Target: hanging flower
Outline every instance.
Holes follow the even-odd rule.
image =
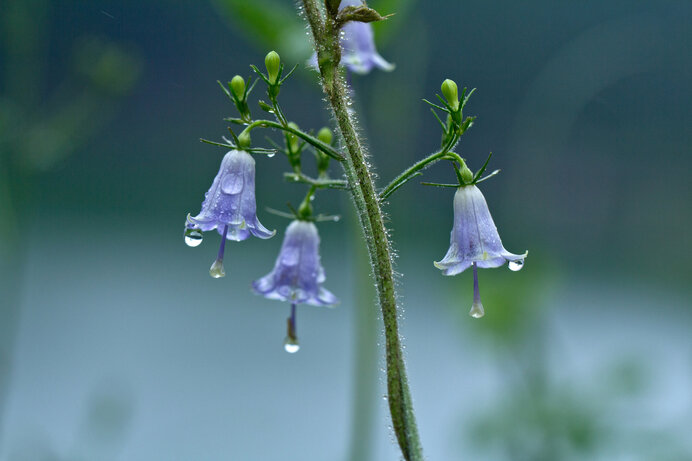
[[[368,74],[374,66],[389,72],[396,67],[384,59],[377,51],[375,47],[373,28],[371,24],[357,21],[349,21],[344,25],[342,29],[340,42],[342,50],[341,65],[344,65],[352,72],[360,74]],[[340,5],[340,10],[348,6],[360,6],[364,4],[359,0],[343,0]],[[317,55],[313,54],[308,63],[311,67],[318,68]]]
[[[269,299],[275,299],[292,303],[291,314],[288,320],[288,333],[285,344],[287,352],[296,352],[298,348],[295,323],[296,319],[296,312],[295,305],[300,304],[309,304],[319,306],[331,306],[339,302],[336,296],[321,286],[325,279],[324,270],[320,262],[319,249],[319,237],[317,228],[313,222],[298,220],[294,220],[288,227],[279,254],[272,271],[265,276],[253,282],[252,286],[255,292]]]
[[[276,233],[265,228],[259,221],[256,214],[255,185],[255,161],[250,154],[242,150],[231,150],[224,156],[219,171],[205,197],[200,213],[196,216],[192,217],[188,215],[185,226],[185,242],[190,246],[198,246],[202,240],[202,232],[216,229],[223,238],[220,246],[218,258],[210,270],[212,277],[222,277],[224,273],[222,263],[226,240],[241,241],[247,239],[251,234],[262,239],[266,239],[271,237]]]
[[[434,263],[437,268],[441,269],[444,275],[456,275],[473,265],[474,275],[474,301],[471,316],[480,317],[484,315],[478,287],[477,268],[496,268],[509,261],[508,267],[512,270],[516,271],[521,269],[528,252],[518,255],[508,252],[503,246],[496,227],[490,214],[485,198],[476,185],[466,185],[458,188],[454,198],[454,222],[451,234],[449,250],[442,260]]]

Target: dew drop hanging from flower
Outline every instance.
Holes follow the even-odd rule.
[[[225,273],[223,266],[223,261],[226,240],[241,241],[252,235],[262,239],[268,239],[274,235],[276,231],[269,231],[259,222],[256,212],[255,187],[255,160],[248,152],[238,149],[230,150],[224,157],[219,170],[210,188],[206,194],[199,214],[193,217],[188,214],[185,225],[185,242],[190,246],[198,246],[202,240],[202,232],[210,231],[216,229],[222,238],[217,257],[210,269],[210,275],[215,278],[223,277]]]
[[[339,302],[336,296],[322,286],[326,278],[325,273],[320,261],[319,248],[320,241],[316,225],[310,221],[296,219],[289,224],[278,256],[271,272],[263,277],[253,282],[252,286],[256,293],[270,299],[285,301],[291,303],[291,314],[288,320],[288,330],[284,348],[289,352],[296,352],[299,346],[296,331],[296,304],[306,304],[331,307]]]
[[[480,298],[477,268],[496,268],[509,261],[509,268],[515,271],[521,269],[528,252],[520,255],[510,253],[504,248],[484,197],[480,190],[474,183],[458,187],[454,197],[454,222],[450,237],[450,247],[442,260],[434,263],[437,268],[441,269],[444,275],[457,275],[472,266],[474,277],[474,300],[470,315],[476,318],[480,318],[485,314]],[[462,174],[467,178],[474,178],[469,169],[464,166],[468,173],[462,169]]]

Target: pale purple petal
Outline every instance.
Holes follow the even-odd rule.
[[[491,268],[498,267],[509,261],[523,261],[527,254],[517,255],[508,252],[503,246],[496,227],[490,214],[485,198],[479,189],[474,185],[458,187],[454,200],[454,223],[450,238],[450,247],[444,258],[440,262],[435,262],[435,266],[442,270],[444,275],[454,275],[464,271],[475,262],[479,268]]]
[[[297,304],[302,303],[323,306],[328,306],[338,303],[338,299],[330,292],[321,286],[325,279],[324,270],[320,263],[319,248],[319,236],[315,224],[311,222],[295,220],[288,226],[280,252],[273,269],[269,274],[253,282],[254,291],[270,299],[276,299]]]
[[[222,160],[220,168],[209,190],[206,194],[200,213],[196,216],[187,218],[186,227],[190,229],[198,229],[202,231],[207,231],[215,229],[222,235],[224,227],[228,225],[227,239],[238,241],[246,240],[251,234],[261,238],[268,238],[274,235],[276,231],[268,231],[259,221],[256,214],[255,185],[255,161],[249,153],[241,150],[232,150],[227,153]]]

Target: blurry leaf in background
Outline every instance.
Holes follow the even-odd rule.
[[[82,145],[105,125],[115,112],[117,100],[130,92],[138,80],[141,73],[142,61],[136,52],[106,39],[90,36],[83,36],[75,41],[72,59],[72,69],[48,100],[44,102],[36,113],[37,119],[25,127],[25,131],[17,135],[14,152],[18,164],[29,171],[34,170],[45,171],[68,156]]]
[[[598,401],[573,394],[569,388],[563,387],[554,392],[540,392],[539,389],[516,387],[516,392],[507,395],[506,400],[497,402],[497,406],[481,414],[470,428],[468,440],[477,447],[487,450],[493,449],[503,459],[521,461],[549,461],[573,459],[588,459],[587,455],[594,452],[599,443],[609,436],[599,420]]]
[[[88,36],[76,40],[74,52],[74,67],[77,74],[86,77],[91,85],[96,89],[110,95],[121,96],[131,91],[139,78],[141,71],[142,63],[137,53],[132,50],[103,38]]]
[[[311,41],[307,39],[308,33],[303,19],[295,14],[296,9],[293,3],[279,0],[254,0],[250,2],[245,0],[212,0],[213,4],[222,16],[228,19],[233,26],[243,30],[250,41],[255,43],[260,51],[264,51],[268,48],[275,49],[289,62],[300,62],[305,60],[313,53]],[[398,33],[405,23],[405,18],[412,10],[414,0],[380,0],[368,2],[369,6],[384,14],[396,13],[394,17],[384,22],[386,26],[379,24],[375,25],[377,37],[382,36],[383,41],[389,41]]]
[[[277,0],[213,0],[212,2],[222,16],[228,19],[234,27],[242,30],[249,40],[256,43],[261,51],[269,48],[276,49],[287,62],[298,62],[307,58],[311,52],[311,44],[307,37],[307,31],[303,22],[295,13],[294,3]]]

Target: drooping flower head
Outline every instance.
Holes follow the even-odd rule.
[[[393,70],[395,66],[384,59],[377,51],[375,47],[373,28],[371,24],[357,21],[349,21],[342,27],[340,42],[342,50],[341,65],[345,66],[352,72],[360,74],[367,74],[375,67],[388,71]],[[360,6],[364,4],[359,0],[343,0],[340,5],[340,10],[348,6]],[[308,62],[311,67],[318,68],[317,55],[315,53]]]
[[[317,306],[333,306],[339,302],[336,296],[321,286],[325,280],[325,273],[320,261],[319,250],[319,237],[317,228],[313,222],[294,219],[288,227],[278,256],[273,269],[269,274],[253,282],[252,286],[255,292],[269,299],[274,299],[288,302],[292,304],[291,316],[288,320],[288,334],[285,345],[288,352],[296,352],[298,345],[295,330],[295,304],[309,304]]]
[[[504,248],[484,197],[477,185],[466,185],[458,188],[454,198],[454,222],[450,240],[450,246],[444,258],[440,261],[433,263],[437,268],[441,269],[444,275],[456,275],[473,265],[474,273],[474,305],[470,314],[475,317],[481,317],[483,313],[478,287],[477,268],[496,268],[509,261],[509,269],[516,271],[521,269],[528,252],[520,255],[510,253]]]
[[[210,188],[206,194],[199,214],[193,217],[189,215],[186,220],[185,241],[189,246],[198,246],[202,239],[202,232],[216,229],[223,238],[219,252],[219,256],[210,270],[211,275],[215,277],[224,276],[222,262],[226,239],[236,241],[241,241],[246,239],[251,235],[264,239],[272,237],[276,231],[269,231],[259,222],[256,212],[255,187],[255,161],[250,154],[242,150],[231,150],[224,156],[219,170]]]

